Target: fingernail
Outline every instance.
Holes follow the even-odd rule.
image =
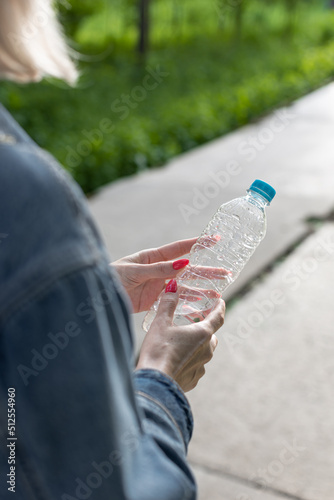
[[[175,279],[171,279],[166,286],[165,293],[170,293],[168,292],[175,293],[176,293],[177,289],[177,283]]]
[[[174,270],[178,270],[185,267],[185,266],[189,264],[189,259],[179,259],[181,260],[174,261],[173,264],[173,268]]]

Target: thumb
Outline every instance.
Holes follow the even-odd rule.
[[[162,319],[166,322],[172,324],[173,318],[174,313],[178,303],[179,295],[177,291],[177,285],[176,280],[172,279],[167,285],[165,291],[166,292],[162,294],[161,298],[156,317]]]

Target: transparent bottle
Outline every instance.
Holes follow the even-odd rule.
[[[265,235],[266,231],[266,219],[265,208],[270,204],[276,193],[270,185],[260,180],[255,180],[247,191],[247,195],[233,200],[222,205],[215,214],[190,251],[189,264],[186,269],[180,271],[176,279],[180,298],[174,316],[173,322],[177,325],[184,325],[200,321],[210,312],[229,285],[235,281]],[[146,315],[143,322],[143,329],[147,332],[156,314],[163,291]]]

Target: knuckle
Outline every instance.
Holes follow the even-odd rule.
[[[214,354],[215,348],[216,350],[216,345],[214,344],[210,344],[210,354],[211,356],[210,358],[211,360]]]
[[[220,320],[219,322],[217,319],[212,322],[211,334],[215,334],[221,326]]]
[[[165,263],[161,262],[159,262],[156,266],[156,271],[160,274],[164,274],[166,270],[166,268]]]
[[[213,351],[210,349],[207,354],[205,359],[205,363],[207,363],[211,361],[213,357]]]
[[[202,323],[202,333],[205,341],[206,340],[210,340],[212,336],[213,332],[213,330],[209,323]]]
[[[217,330],[222,326],[223,326],[225,319],[225,311],[223,310],[218,314],[217,319],[216,330]]]
[[[222,300],[221,299],[220,304],[219,311],[222,316],[224,316],[226,309],[226,305],[224,301]]]

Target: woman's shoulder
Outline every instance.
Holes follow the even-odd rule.
[[[33,211],[35,216],[40,211],[49,211],[62,212],[72,212],[74,216],[78,212],[77,199],[81,197],[80,191],[70,177],[52,156],[32,142],[14,142],[7,136],[6,142],[0,142],[0,204],[8,220],[13,213],[20,214],[20,219],[27,217]]]
[[[58,273],[69,266],[76,268],[98,261],[101,257],[106,258],[106,251],[88,209],[85,197],[79,187],[58,162],[48,153],[39,147],[32,141],[18,140],[0,143],[0,234],[7,234],[6,239],[0,240],[2,263],[0,270],[0,285],[20,274],[22,270],[35,268],[39,278],[54,273],[57,266]],[[11,134],[11,130],[7,129],[3,133]]]
[[[53,210],[60,213],[69,212],[75,216],[86,209],[86,201],[81,189],[69,174],[50,153],[39,147],[17,123],[4,107],[0,105],[0,204],[6,207],[7,215],[13,209],[24,208],[28,210],[35,206],[35,213],[39,210],[48,211]],[[67,218],[71,214],[67,213]]]

